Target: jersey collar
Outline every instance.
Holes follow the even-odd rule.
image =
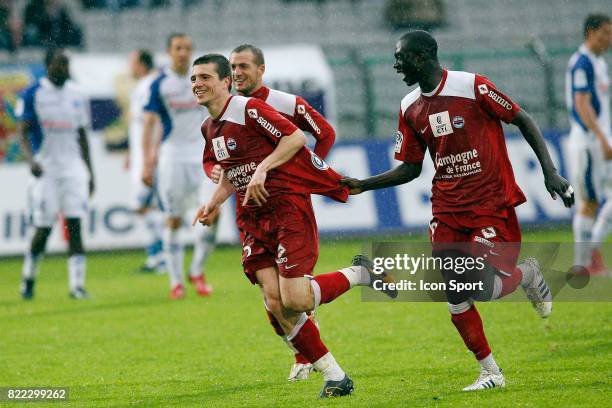
[[[443,69],[442,78],[441,80],[434,90],[430,92],[426,93],[421,90],[421,94],[426,97],[433,97],[438,95],[442,90],[445,84],[447,77],[448,73],[447,69]]]
[[[211,118],[213,122],[217,122],[221,120],[223,117],[233,97],[233,95],[230,95],[225,105],[220,113],[217,118]]]
[[[263,86],[250,95],[247,95],[261,100],[266,100],[269,94],[270,90],[267,86]]]
[[[586,45],[584,42],[579,48],[579,51],[583,54],[584,54],[593,59],[596,59],[597,57]]]

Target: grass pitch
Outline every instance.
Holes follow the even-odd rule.
[[[316,372],[306,382],[292,383],[285,381],[293,356],[267,323],[258,288],[251,286],[241,271],[239,247],[218,248],[208,263],[209,279],[216,290],[211,298],[198,298],[190,287],[185,301],[168,301],[168,277],[144,275],[134,272],[142,260],[141,252],[92,254],[88,258],[87,287],[94,298],[86,301],[69,300],[65,257],[49,257],[43,262],[34,301],[23,302],[18,295],[21,259],[1,259],[0,265],[0,387],[69,387],[69,401],[58,405],[77,406],[198,406],[202,407],[275,406],[290,407],[313,406],[515,406],[609,406],[612,394],[612,303],[556,303],[551,318],[542,322],[527,303],[478,304],[492,349],[506,376],[507,389],[469,393],[459,391],[478,376],[478,366],[452,326],[445,303],[363,303],[358,289],[317,310],[323,339],[355,383],[355,393],[351,397],[333,400],[317,400],[323,378]],[[323,242],[317,272],[330,271],[345,266],[362,245],[359,241]],[[567,233],[525,233],[525,241],[568,241]]]

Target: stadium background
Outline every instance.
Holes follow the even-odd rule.
[[[42,49],[34,47],[0,53],[0,90],[3,100],[0,124],[0,330],[0,362],[6,369],[0,376],[0,385],[71,385],[76,405],[200,405],[202,395],[213,406],[309,404],[319,386],[318,379],[286,389],[282,380],[291,358],[266,326],[257,295],[240,275],[239,248],[228,246],[213,255],[208,271],[217,290],[213,298],[199,302],[192,294],[180,306],[161,300],[166,294],[166,278],[135,275],[141,253],[117,251],[90,256],[89,283],[94,299],[78,306],[66,300],[64,257],[53,257],[43,265],[36,304],[23,304],[18,298],[20,259],[4,256],[21,254],[26,245],[25,188],[28,173],[13,138],[14,120],[12,112],[17,92],[42,73]],[[90,91],[94,132],[90,132],[98,184],[84,244],[90,249],[118,249],[139,247],[144,229],[126,210],[129,178],[122,168],[121,126],[113,122],[120,112],[121,74],[130,51],[137,48],[151,48],[162,65],[166,35],[179,30],[194,37],[197,52],[225,51],[244,41],[262,46],[267,55],[280,52],[281,58],[268,60],[268,71],[274,71],[274,61],[283,65],[273,86],[304,95],[330,115],[339,136],[328,162],[340,171],[360,178],[393,166],[392,148],[400,99],[409,91],[392,68],[395,40],[405,29],[394,29],[385,16],[386,0],[286,1],[277,0],[188,0],[157,6],[120,7],[122,2],[99,2],[104,7],[85,9],[80,2],[63,0],[83,34],[83,46],[72,49],[74,76]],[[534,321],[528,305],[486,305],[482,308],[503,361],[516,361],[508,371],[515,382],[514,392],[483,397],[464,397],[454,393],[460,379],[471,382],[470,357],[459,353],[460,341],[449,325],[442,305],[364,305],[355,294],[321,311],[321,318],[340,356],[355,373],[362,376],[354,405],[548,405],[563,397],[572,405],[606,405],[610,382],[610,310],[608,304],[559,304],[557,322],[544,328]],[[449,68],[483,73],[532,114],[543,129],[555,161],[565,172],[567,117],[564,105],[564,74],[568,58],[582,41],[582,21],[589,12],[610,10],[608,1],[426,0],[413,2],[442,10],[442,19],[414,24],[433,24],[442,63]],[[430,159],[420,181],[394,190],[366,195],[343,207],[317,197],[317,218],[325,238],[317,273],[332,269],[359,249],[363,241],[349,237],[421,239],[430,215],[429,195]],[[529,241],[571,241],[570,212],[548,198],[536,159],[526,143],[508,127],[507,141],[517,177],[530,202],[518,209]],[[223,240],[235,243],[230,216],[225,216]],[[66,249],[57,227],[50,248],[53,252]],[[239,338],[250,338],[252,350],[263,350],[257,357],[245,349]],[[544,333],[545,347],[528,339],[533,333]],[[451,378],[439,375],[450,366],[457,367]],[[533,382],[543,387],[535,398],[530,392]],[[443,362],[431,363],[433,355],[444,355]],[[27,1],[17,0],[14,6],[21,11]],[[293,51],[294,57],[282,58],[282,51]],[[399,396],[400,386],[411,392]],[[363,337],[369,340],[364,344],[353,339]],[[377,334],[367,331],[376,324]],[[413,369],[406,374],[398,366]]]
[[[336,126],[338,142],[327,161],[344,174],[361,177],[387,169],[394,164],[391,152],[400,99],[409,91],[392,68],[394,43],[402,29],[390,15],[394,1],[285,1],[265,0],[204,1],[196,2],[176,2],[155,7],[128,2],[97,2],[98,8],[83,8],[80,2],[65,2],[83,34],[83,46],[73,50],[72,74],[90,97],[93,123],[92,143],[99,189],[92,203],[87,232],[88,246],[94,249],[137,247],[143,242],[143,227],[128,211],[129,182],[122,168],[122,152],[117,152],[126,138],[125,126],[116,122],[130,84],[125,71],[128,52],[139,47],[156,51],[158,65],[165,65],[164,46],[168,33],[183,30],[194,37],[197,53],[212,50],[226,52],[237,44],[247,42],[262,46],[268,55],[268,83],[279,89],[301,94],[328,116]],[[483,73],[536,117],[544,132],[558,167],[565,174],[567,118],[564,106],[564,75],[567,59],[582,40],[581,23],[588,11],[605,10],[606,1],[577,2],[544,0],[534,4],[519,0],[495,2],[495,7],[487,7],[488,1],[469,0],[449,2],[419,0],[405,2],[437,12],[433,15],[407,14],[408,25],[432,27],[439,42],[442,63],[449,68]],[[331,237],[421,231],[429,220],[429,176],[434,168],[428,158],[423,177],[407,186],[354,198],[347,207],[316,197],[315,204],[322,233]],[[4,103],[0,149],[4,157],[0,172],[7,195],[0,205],[0,254],[21,254],[27,239],[23,186],[27,182],[28,170],[19,161],[19,148],[12,134],[15,126],[12,111],[17,92],[43,73],[40,48],[24,47],[13,53],[1,54],[0,81]],[[524,224],[567,223],[571,212],[548,201],[537,161],[527,145],[509,129],[508,144],[517,179],[531,201],[519,208],[518,215]],[[229,211],[222,221],[220,242],[238,242]],[[52,251],[63,249],[61,234],[55,233],[49,245]],[[17,9],[26,2],[16,1]]]

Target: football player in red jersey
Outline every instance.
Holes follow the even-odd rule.
[[[209,54],[194,60],[191,79],[193,93],[198,103],[209,110],[210,116],[202,125],[202,133],[206,141],[204,156],[204,167],[208,175],[217,163],[223,168],[221,179],[210,201],[199,209],[194,220],[209,226],[213,214],[220,205],[235,193],[238,201],[236,219],[243,248],[242,260],[245,274],[251,282],[261,287],[267,309],[273,314],[291,343],[325,378],[321,397],[349,395],[353,389],[353,383],[340,367],[321,340],[319,330],[306,314],[321,304],[328,303],[355,286],[372,286],[376,280],[384,280],[384,276],[373,274],[371,265],[361,257],[356,257],[351,267],[313,277],[311,275],[318,256],[318,233],[310,198],[311,193],[322,194],[341,202],[348,198],[348,188],[340,185],[341,177],[313,152],[305,147],[306,138],[300,129],[260,99],[230,95],[231,69],[228,59],[218,54]]]
[[[320,113],[301,97],[269,88],[263,85],[263,76],[265,72],[265,62],[264,55],[261,49],[253,45],[244,44],[234,48],[229,57],[232,73],[232,77],[235,88],[240,95],[253,97],[263,100],[300,129],[311,134],[317,140],[313,150],[320,158],[325,159],[334,143],[335,139],[335,132],[333,128]],[[304,380],[308,378],[313,369],[312,364],[302,355],[294,350],[290,343],[286,340],[286,336],[275,317],[270,311],[266,311],[270,322],[276,332],[288,345],[295,353],[295,362],[292,366],[288,377],[288,381]],[[211,174],[213,181],[217,182],[221,173],[221,166],[217,165],[213,169]],[[313,320],[315,315],[309,315]]]
[[[432,184],[432,206],[433,218],[430,224],[430,237],[435,255],[441,243],[469,243],[476,253],[498,255],[497,261],[489,262],[483,274],[473,270],[462,279],[477,279],[484,283],[484,290],[477,292],[446,291],[451,319],[468,348],[473,352],[481,366],[481,375],[466,391],[505,386],[505,380],[494,359],[485,336],[481,319],[474,305],[474,300],[493,300],[513,292],[520,283],[541,317],[547,317],[552,309],[552,296],[535,259],[529,258],[517,266],[521,234],[514,207],[526,201],[522,192],[516,184],[506,149],[501,121],[516,125],[534,151],[543,170],[546,188],[554,200],[558,194],[567,208],[574,204],[573,188],[559,175],[551,159],[542,136],[534,120],[514,102],[500,91],[486,78],[476,74],[444,70],[438,62],[436,40],[426,31],[413,31],[402,36],[396,46],[394,67],[408,86],[418,83],[418,87],[402,100],[394,157],[403,163],[388,172],[362,180],[348,178],[342,182],[349,186],[352,194],[404,184],[420,176],[424,154],[428,149],[436,170]],[[447,282],[461,276],[453,271],[442,271]]]

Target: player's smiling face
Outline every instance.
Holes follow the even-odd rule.
[[[407,44],[399,40],[396,45],[396,50],[394,55],[395,61],[393,67],[398,74],[403,74],[403,81],[409,86],[410,86],[418,82],[418,68],[415,64],[415,56],[413,52],[408,49]]]
[[[244,95],[249,95],[258,89],[262,86],[262,78],[265,71],[265,64],[257,65],[255,61],[255,56],[249,49],[241,52],[231,54],[230,59],[233,81],[238,92]]]
[[[197,103],[203,106],[208,106],[210,103],[223,97],[229,95],[230,78],[220,79],[217,70],[216,64],[212,63],[194,65],[192,69],[191,81],[192,87],[192,91],[196,99]]]

